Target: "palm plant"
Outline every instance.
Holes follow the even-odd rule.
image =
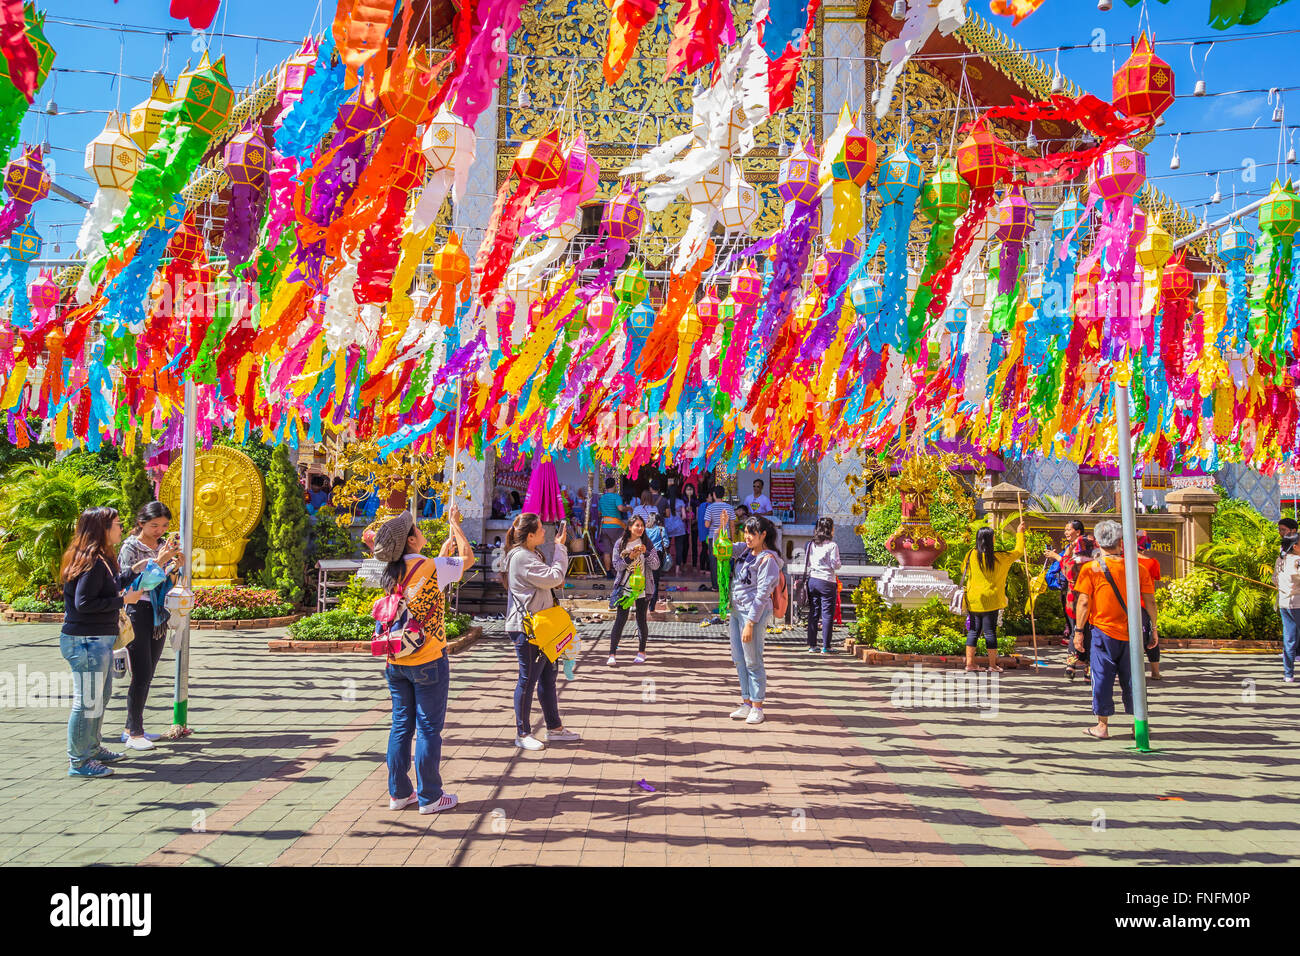
[[[72,538],[78,517],[88,508],[103,506],[119,507],[121,488],[114,482],[93,474],[75,474],[61,470],[56,465],[22,464],[11,469],[5,479],[0,500],[0,586],[17,593],[24,593],[56,581],[61,558]]]
[[[1229,611],[1238,625],[1245,626],[1268,610],[1272,603],[1269,587],[1280,546],[1280,538],[1275,522],[1266,518],[1247,503],[1226,498],[1217,508],[1212,523],[1212,540],[1197,550],[1196,561],[1229,573],[1218,576],[1220,589],[1229,595]]]
[[[1075,497],[1070,495],[1056,495],[1047,494],[1030,496],[1030,501],[1039,515],[1064,513],[1085,514],[1095,513],[1102,500],[1099,498],[1085,504]]]

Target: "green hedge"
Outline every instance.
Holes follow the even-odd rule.
[[[370,640],[374,633],[374,620],[370,615],[342,609],[336,609],[301,619],[289,625],[289,631],[293,639],[307,641],[357,641]],[[470,615],[448,611],[445,616],[447,640],[453,640],[464,635],[471,625]]]

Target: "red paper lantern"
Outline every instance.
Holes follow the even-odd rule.
[[[179,227],[170,240],[167,247],[167,253],[173,260],[188,265],[192,265],[196,259],[203,254],[205,246],[203,237],[195,231],[190,223],[186,222]]]
[[[540,138],[527,141],[521,145],[512,167],[512,173],[527,183],[535,183],[540,191],[552,189],[559,185],[566,170],[566,160],[560,143],[558,130],[552,130]]]
[[[960,174],[975,191],[990,189],[1006,178],[1008,170],[1002,156],[1003,146],[992,133],[985,121],[981,119],[957,148],[957,167]]]
[[[1180,257],[1169,262],[1162,274],[1161,283],[1161,291],[1166,297],[1181,299],[1188,297],[1194,291],[1195,281],[1193,273],[1185,267]]]
[[[1113,103],[1129,117],[1145,117],[1153,120],[1160,115],[1173,103],[1175,96],[1174,70],[1152,51],[1147,35],[1143,32],[1135,44],[1131,55],[1113,76]]]

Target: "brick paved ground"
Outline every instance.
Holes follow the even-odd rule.
[[[533,754],[512,747],[513,650],[492,636],[455,658],[442,774],[461,806],[440,816],[388,812],[384,762],[389,704],[380,666],[360,655],[268,655],[265,635],[204,632],[197,636],[191,687],[194,738],[128,757],[108,781],[64,777],[66,706],[0,708],[0,863],[305,864],[618,864],[1295,863],[1300,854],[1293,800],[1298,785],[1296,687],[1282,684],[1274,657],[1168,655],[1166,681],[1154,687],[1151,705],[1158,754],[1137,757],[1120,742],[1086,739],[1088,700],[1083,684],[1065,685],[1058,666],[1043,675],[1007,672],[998,686],[997,710],[894,707],[891,669],[872,668],[846,657],[807,656],[791,645],[768,648],[770,721],[756,728],[731,721],[735,677],[724,645],[683,639],[654,644],[649,664],[606,669],[606,646],[589,647],[574,681],[561,687],[561,712],[584,741]],[[0,628],[0,670],[63,673],[55,626]],[[170,718],[171,651],[164,658],[146,724],[160,731]],[[105,730],[121,731],[125,688],[116,689]]]

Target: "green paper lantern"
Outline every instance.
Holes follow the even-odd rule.
[[[1289,180],[1285,187],[1275,181],[1269,194],[1259,209],[1259,224],[1262,233],[1277,238],[1288,238],[1294,236],[1300,227],[1300,198]]]
[[[922,214],[932,222],[953,225],[969,205],[971,188],[958,171],[955,160],[949,158],[940,161],[935,172],[925,183],[921,190],[919,204]]]

